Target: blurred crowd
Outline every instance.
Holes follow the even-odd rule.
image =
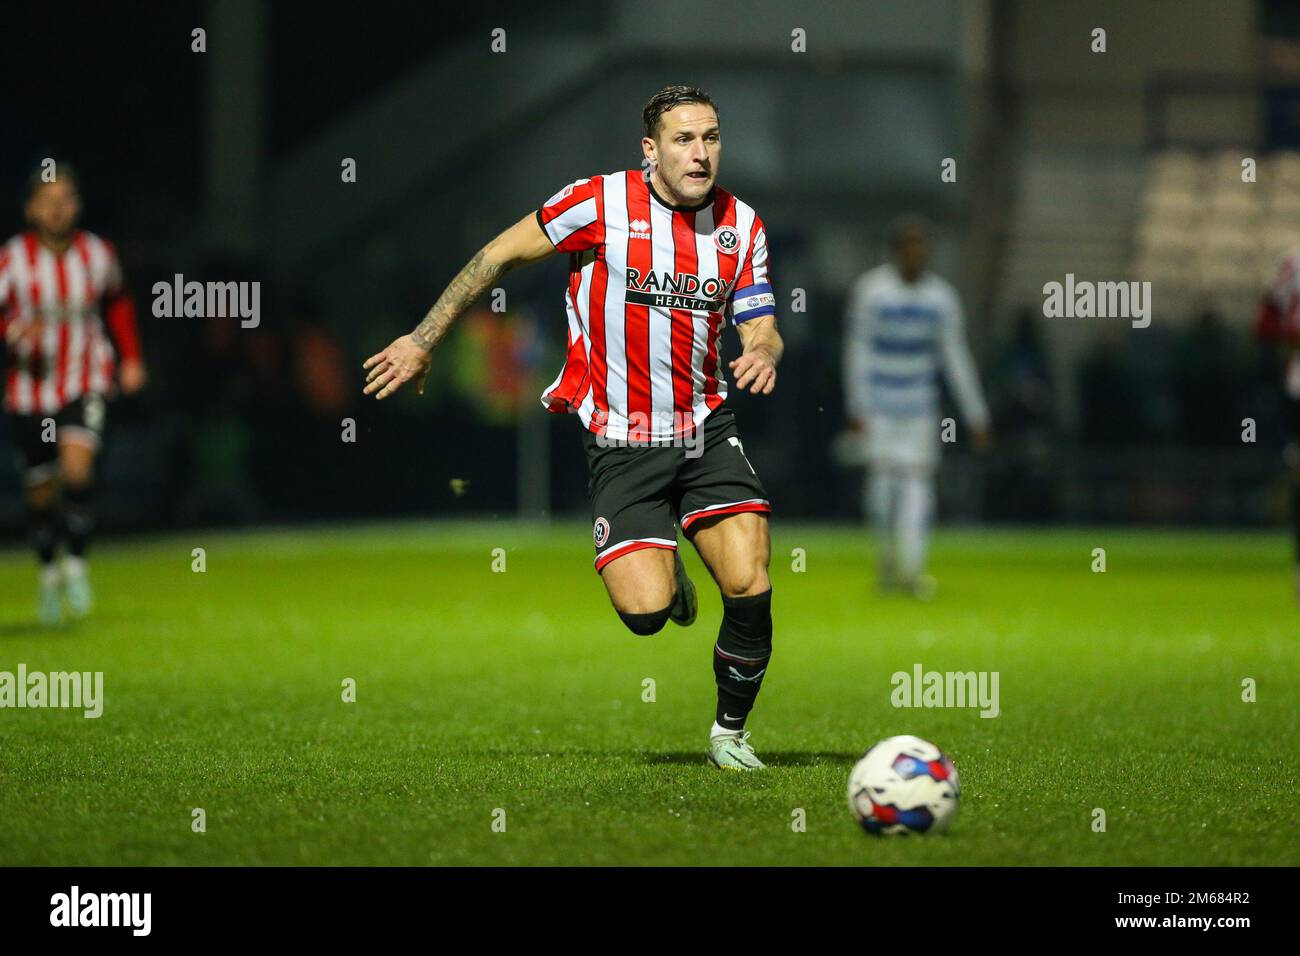
[[[548,431],[552,511],[580,515],[586,503],[575,421],[541,413],[534,396],[559,361],[560,320],[549,321],[554,297],[547,288],[519,315],[497,319],[482,311],[468,317],[439,355],[426,395],[376,405],[362,397],[361,355],[325,305],[307,294],[264,285],[260,327],[245,329],[232,319],[156,319],[138,286],[142,332],[155,380],[144,394],[112,403],[105,461],[104,521],[107,526],[153,528],[413,514],[514,515],[519,448],[516,421]],[[981,457],[956,449],[945,460],[940,513],[982,520],[1194,520],[1264,521],[1274,516],[1273,495],[1282,430],[1276,357],[1213,311],[1171,330],[1155,323],[1138,336],[1119,326],[1085,352],[1074,381],[1056,381],[1040,311],[1026,307],[999,341],[973,341],[994,419],[992,450]],[[843,423],[836,333],[794,342],[781,371],[783,395],[818,396],[816,419],[795,430],[776,405],[738,396],[772,471],[773,494],[789,517],[852,519],[858,508],[858,476],[833,462],[830,445]],[[213,260],[196,272],[236,280],[257,278],[255,264]],[[0,476],[5,501],[17,502],[16,474]],[[1242,420],[1257,422],[1257,443],[1242,442]],[[1068,397],[1074,403],[1073,423],[1062,413]],[[9,508],[3,520],[17,528],[17,513]],[[829,296],[821,315],[839,314]]]

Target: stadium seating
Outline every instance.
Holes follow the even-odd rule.
[[[1209,307],[1220,313],[1230,325],[1248,324],[1260,294],[1274,274],[1279,255],[1300,245],[1300,151],[1284,151],[1262,156],[1249,149],[1223,149],[1206,153],[1171,147],[1149,156],[1133,236],[1130,272],[1132,279],[1152,281],[1154,297],[1165,305],[1163,316],[1174,324],[1190,320],[1197,311]],[[1256,159],[1255,182],[1242,182],[1243,161],[1247,156]]]

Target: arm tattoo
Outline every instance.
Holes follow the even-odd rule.
[[[506,265],[486,261],[481,249],[451,282],[411,335],[415,343],[423,349],[432,349],[444,336],[456,318],[479,298],[506,270]]]

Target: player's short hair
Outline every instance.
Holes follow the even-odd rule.
[[[35,196],[42,186],[49,182],[64,181],[70,184],[74,191],[80,192],[80,178],[75,169],[69,164],[58,160],[55,165],[55,180],[49,180],[45,179],[45,167],[41,165],[34,169],[27,179],[24,201],[29,201]]]
[[[890,248],[896,251],[907,237],[919,234],[927,244],[932,240],[934,230],[931,221],[924,216],[917,214],[906,214],[896,218],[890,222],[888,229],[888,237]]]
[[[681,85],[671,85],[663,88],[652,96],[645,106],[643,112],[643,124],[645,135],[655,140],[661,124],[662,115],[679,105],[694,103],[709,105],[718,114],[717,107],[706,92],[700,88]]]

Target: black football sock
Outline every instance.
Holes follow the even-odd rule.
[[[724,613],[713,657],[718,696],[716,715],[717,724],[729,730],[741,731],[759,692],[772,650],[771,588],[761,594],[743,597],[723,597]]]
[[[82,485],[65,485],[63,489],[64,530],[67,551],[70,556],[78,558],[84,557],[94,525],[94,516],[92,504],[93,483]]]
[[[632,613],[617,611],[620,617],[628,628],[636,634],[642,636],[653,635],[662,629],[668,620],[672,609],[671,604],[658,611],[645,613]]]
[[[28,505],[27,514],[28,521],[29,541],[40,563],[47,566],[53,563],[57,541],[56,524],[56,512],[52,505],[37,507]]]

